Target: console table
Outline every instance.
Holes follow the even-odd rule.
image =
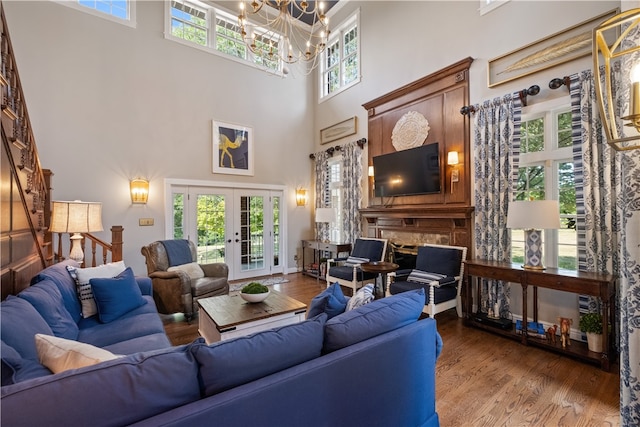
[[[549,268],[542,270],[528,270],[518,264],[476,259],[465,261],[466,280],[465,287],[466,306],[464,315],[466,324],[495,332],[511,338],[520,340],[525,345],[532,345],[580,359],[584,361],[599,364],[602,370],[609,371],[613,344],[612,333],[609,325],[615,325],[615,277],[611,275]],[[534,322],[538,322],[538,300],[537,295],[538,287],[598,297],[602,300],[603,320],[603,353],[590,352],[585,342],[572,340],[569,346],[563,349],[558,339],[556,343],[528,336],[527,329],[528,314],[527,303],[529,286],[533,290],[533,310],[532,317]],[[513,324],[509,330],[487,325],[476,320],[473,311],[473,286],[475,281],[477,292],[477,301],[480,301],[480,282],[482,278],[518,283],[522,286],[522,318],[522,333],[517,335]],[[574,327],[578,325],[578,319],[574,319]]]
[[[340,253],[349,253],[351,250],[351,243],[322,242],[317,240],[302,240],[302,256],[303,274],[305,274],[317,278],[325,278],[321,275],[320,268],[320,252],[326,251],[331,253],[331,258],[335,258],[339,256]],[[316,268],[308,268],[305,261],[305,254],[307,248],[313,250],[313,262],[316,266]]]

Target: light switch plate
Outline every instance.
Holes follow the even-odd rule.
[[[154,224],[154,219],[152,218],[140,218],[139,221],[139,226],[153,226]]]

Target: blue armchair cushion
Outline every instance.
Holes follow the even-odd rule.
[[[102,323],[107,323],[117,319],[123,315],[147,303],[147,301],[143,298],[131,267],[127,267],[124,271],[114,278],[96,278],[90,279],[90,283],[94,299],[95,299],[99,318]]]
[[[407,292],[385,298],[380,299],[337,316],[327,321],[324,330],[324,338],[323,353],[328,353],[382,334],[404,326],[416,321],[421,314],[425,303],[425,296],[423,288],[411,292]]]
[[[462,256],[462,251],[457,249],[440,247],[426,246],[422,246],[418,248],[418,253],[416,261],[416,269],[422,271],[436,273],[448,276],[458,276],[461,270]]]
[[[348,299],[344,295],[338,282],[331,284],[331,285],[311,300],[310,306],[307,314],[307,318],[312,318],[322,313],[326,313],[329,319],[344,312],[346,308]]]
[[[62,295],[55,283],[48,279],[46,279],[25,289],[17,295],[18,297],[28,301],[37,311],[42,316],[53,332],[54,336],[73,340],[77,339],[79,331],[77,324],[66,309],[64,304]]]
[[[323,328],[327,317],[324,313],[314,318],[299,323],[260,332],[246,336],[217,343],[208,346],[201,340],[191,345],[191,349],[200,367],[199,373],[202,391],[205,396],[210,396],[266,376],[320,356],[323,342]]]
[[[4,342],[15,349],[21,357],[37,361],[38,357],[35,344],[35,335],[39,333],[50,335],[55,335],[45,320],[27,300],[10,295],[0,305],[0,334]]]
[[[383,256],[384,242],[379,240],[357,239],[356,240],[351,253],[350,256],[359,258],[363,258],[368,260],[381,261]]]
[[[392,282],[389,288],[389,292],[394,295],[404,292],[411,291],[418,289],[423,289],[425,293],[426,298],[425,305],[430,303],[430,284],[422,284],[406,281]],[[435,287],[434,290],[434,304],[439,304],[439,303],[451,300],[457,297],[457,287],[448,285],[447,286]]]
[[[354,268],[346,266],[334,266],[329,269],[329,276],[333,278],[337,278],[342,279],[348,281],[352,281],[354,280],[360,282],[374,279],[378,276],[377,273],[365,272],[358,268],[354,275]]]

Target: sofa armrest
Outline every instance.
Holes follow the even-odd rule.
[[[227,278],[229,273],[229,269],[227,263],[211,263],[209,264],[199,264],[203,271],[206,277],[223,277]]]
[[[135,278],[138,285],[143,295],[149,295],[149,296],[153,295],[152,281],[151,278],[144,276],[136,276]]]

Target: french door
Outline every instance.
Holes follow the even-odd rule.
[[[225,262],[230,266],[230,280],[242,279],[279,273],[283,273],[281,235],[281,212],[282,190],[268,190],[245,188],[239,189],[219,187],[191,186],[172,186],[172,214],[173,221],[172,238],[183,238],[191,240],[198,246],[198,263]]]

